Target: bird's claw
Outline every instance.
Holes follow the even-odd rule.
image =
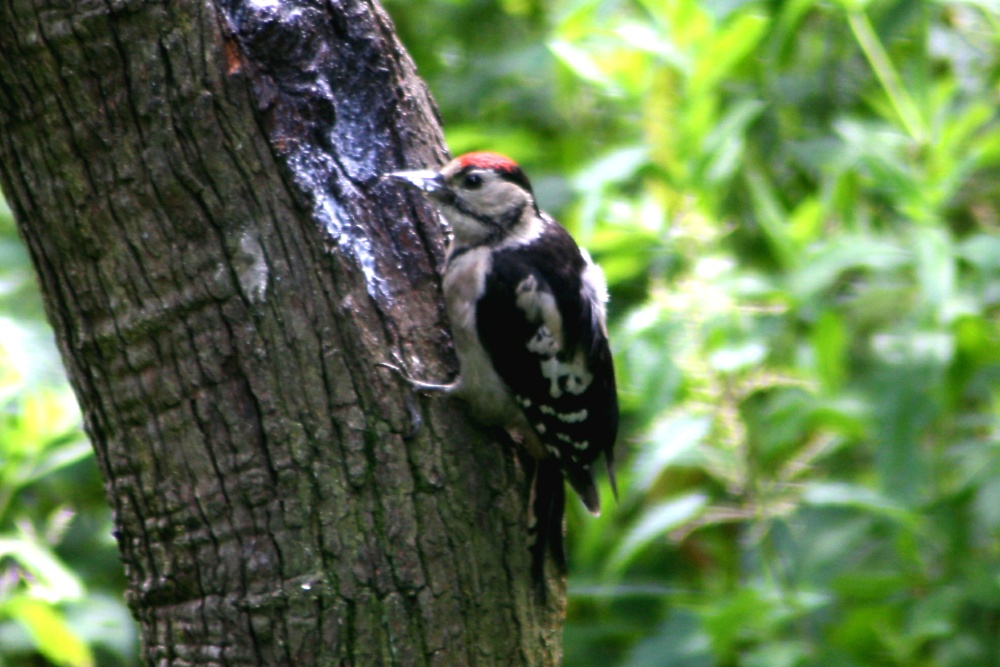
[[[396,365],[385,362],[379,362],[375,365],[386,368],[393,371],[411,387],[414,391],[418,391],[424,393],[447,393],[454,389],[455,383],[446,384],[432,383],[415,379],[409,376],[404,369]]]

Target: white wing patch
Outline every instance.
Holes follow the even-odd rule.
[[[516,304],[524,313],[527,321],[534,322],[541,321],[542,325],[529,344],[529,350],[533,344],[544,350],[555,348],[551,352],[531,351],[541,354],[554,354],[562,348],[563,341],[562,328],[562,320],[553,293],[540,289],[535,274],[530,274],[516,286]]]
[[[560,441],[572,445],[576,450],[585,451],[589,446],[589,441],[585,440],[581,441],[575,441],[570,437],[563,433],[557,433],[556,436]],[[572,458],[577,458],[574,454]]]
[[[548,357],[553,356],[558,353],[560,346],[558,342],[546,325],[541,325],[535,334],[529,341],[527,347],[533,353]]]
[[[582,297],[591,303],[593,313],[602,332],[607,336],[606,325],[606,304],[608,300],[607,282],[602,270],[597,264],[593,263],[587,250],[581,249],[581,254],[586,264],[582,279]]]
[[[575,395],[583,394],[593,381],[593,376],[589,371],[583,354],[579,351],[570,362],[561,361],[555,356],[541,360],[541,370],[543,377],[550,381],[549,393],[552,398],[560,398],[565,391]]]
[[[585,408],[578,411],[569,413],[560,413],[550,406],[546,405],[539,406],[539,411],[543,414],[556,417],[564,423],[580,423],[586,420],[588,416],[588,412]]]
[[[554,296],[551,292],[539,288],[537,277],[533,274],[524,278],[516,287],[516,304],[530,322],[542,322],[535,334],[527,343],[529,351],[542,357],[539,362],[542,376],[550,381],[549,392],[551,397],[558,398],[565,392],[577,395],[584,393],[593,381],[593,376],[589,371],[583,354],[579,351],[570,362],[562,361],[556,356],[563,350],[563,338],[562,319]],[[587,296],[595,305],[594,309],[603,323],[603,277],[596,265],[591,264],[585,274],[584,287]],[[579,421],[586,418],[585,414]]]
[[[588,416],[588,412],[586,409],[582,409],[571,413],[562,413],[558,415],[560,420],[566,423],[580,423],[586,420]]]

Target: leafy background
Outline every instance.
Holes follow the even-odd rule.
[[[485,148],[511,154],[528,170],[544,208],[556,215],[605,268],[612,292],[611,327],[623,408],[620,502],[595,521],[574,505],[569,516],[570,604],[564,645],[567,665],[792,667],[805,665],[1000,666],[1000,4],[992,0],[769,0],[384,0],[439,105],[453,153]],[[42,320],[31,272],[7,211],[0,211],[0,634],[0,665],[135,665],[135,634],[121,600],[121,577],[100,485]]]

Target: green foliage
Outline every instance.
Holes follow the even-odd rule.
[[[450,2],[444,21],[405,37],[432,89],[469,90],[458,99],[438,95],[453,151],[489,147],[509,152],[541,176],[540,197],[599,259],[612,283],[612,333],[623,407],[623,498],[599,520],[570,516],[571,605],[566,637],[567,665],[985,665],[1000,661],[1000,279],[1000,7],[988,2],[668,0],[565,0],[537,6],[526,15],[472,0]],[[440,2],[389,3],[400,24],[428,27]],[[469,64],[503,61],[513,67],[487,72]],[[500,26],[485,44],[476,25]],[[541,38],[549,54],[537,57]]]
[[[136,633],[122,596],[122,576],[111,534],[110,514],[102,493],[90,446],[80,428],[80,418],[75,399],[60,371],[50,334],[41,318],[41,307],[25,251],[16,239],[8,210],[0,210],[0,252],[6,260],[0,270],[0,305],[12,318],[0,317],[0,665],[37,665],[39,658],[61,667],[134,664]]]

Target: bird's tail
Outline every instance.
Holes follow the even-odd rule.
[[[565,488],[562,473],[556,459],[546,459],[536,460],[532,489],[532,495],[529,522],[529,536],[532,561],[532,576],[542,601],[546,596],[545,564],[547,552],[551,552],[560,576],[566,573],[566,557],[563,536],[563,521],[565,505]]]

